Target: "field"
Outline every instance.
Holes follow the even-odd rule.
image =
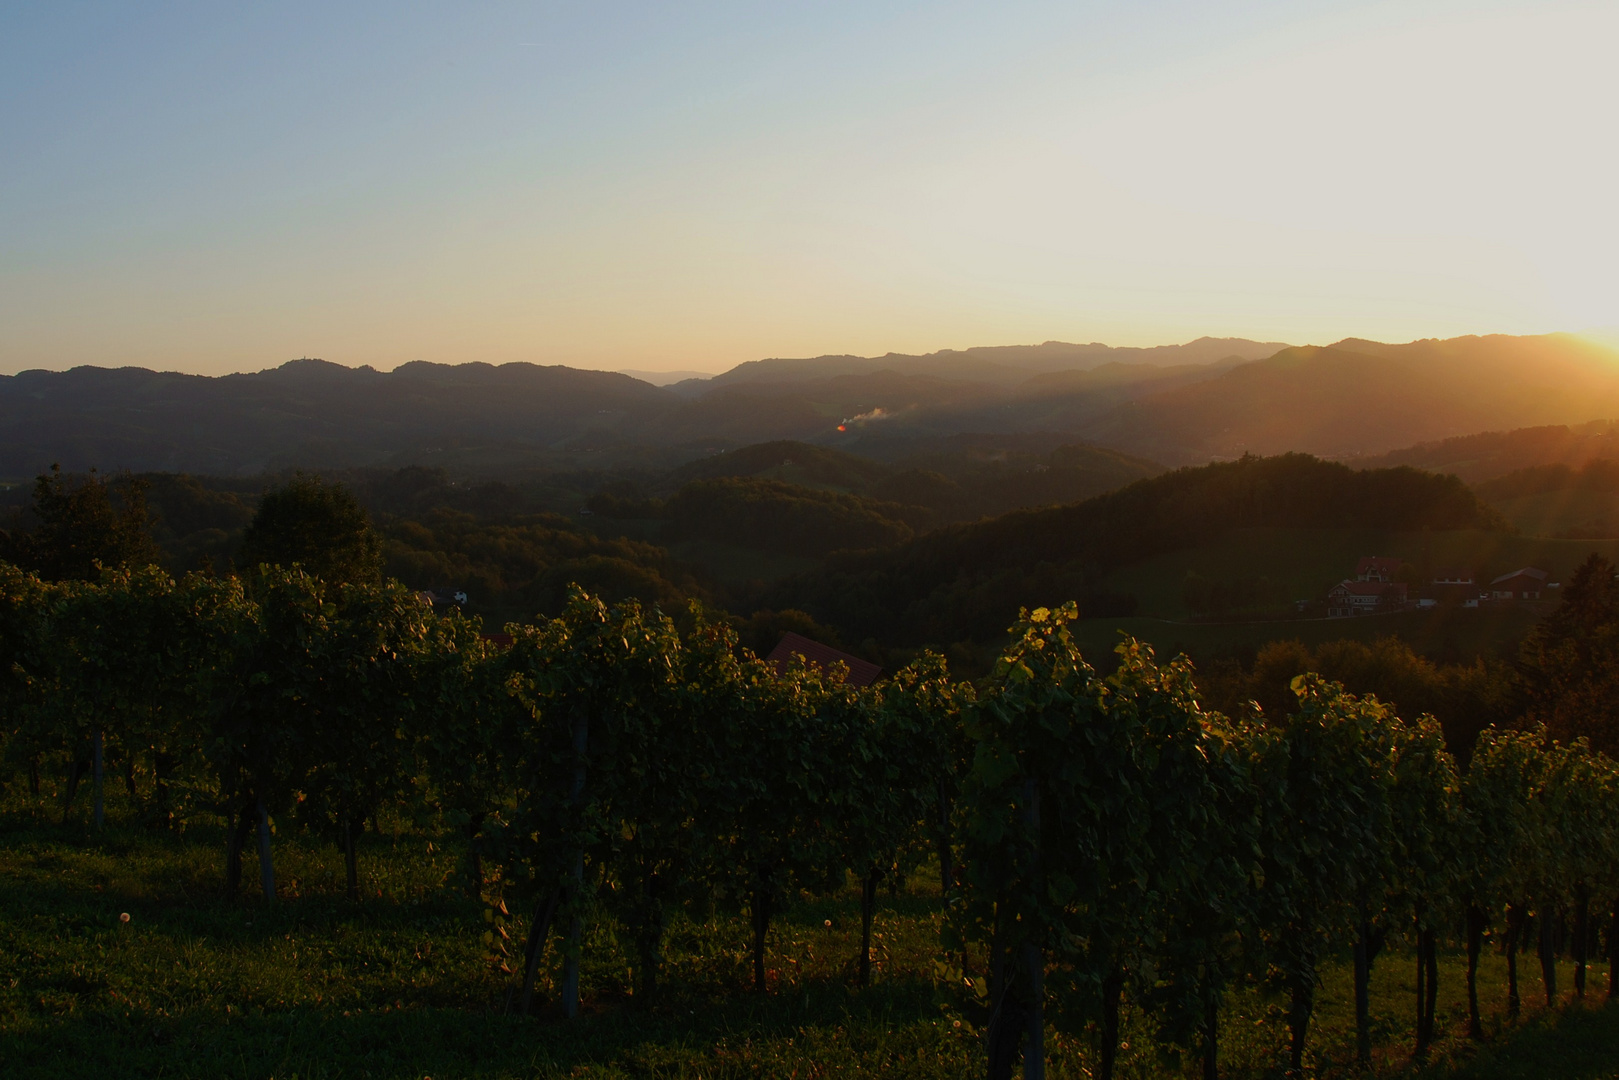
[[[1532,535],[1551,536],[1572,532],[1576,535],[1614,535],[1615,522],[1619,522],[1619,494],[1609,491],[1576,489],[1555,491],[1495,500],[1493,504],[1522,532]]]
[[[662,997],[648,1009],[632,998],[627,959],[610,925],[596,924],[586,942],[584,1013],[577,1021],[502,1015],[509,980],[490,959],[482,906],[458,888],[459,851],[441,836],[416,832],[368,836],[360,854],[366,900],[344,902],[340,854],[295,836],[278,838],[278,903],[218,898],[222,835],[199,827],[178,838],[115,824],[93,838],[82,820],[58,827],[14,806],[0,827],[0,1071],[10,1078],[105,1077],[382,1078],[883,1076],[937,1078],[981,1075],[982,1053],[969,1002],[936,982],[938,885],[924,874],[880,902],[875,983],[862,991],[850,983],[859,922],[855,892],[800,902],[777,923],[770,944],[771,994],[747,992],[746,920],[724,913],[693,913],[673,926]],[[1490,1036],[1482,1048],[1466,1041],[1460,958],[1442,956],[1439,1047],[1424,1070],[1409,1063],[1412,960],[1396,946],[1377,963],[1372,986],[1378,1076],[1591,1078],[1619,1076],[1619,1007],[1603,1006],[1606,970],[1594,971],[1591,1000],[1547,1012],[1539,1006],[1538,968],[1524,958],[1525,1014],[1515,1025],[1504,1022],[1503,957],[1486,957],[1482,986]],[[1223,1021],[1223,1076],[1274,1077],[1284,1038],[1280,1001],[1251,988],[1235,996]],[[1346,963],[1327,969],[1313,1041],[1315,1076],[1355,1076]],[[1194,1061],[1177,1064],[1152,1050],[1147,1022],[1131,1016],[1120,1076],[1194,1076]],[[1051,1077],[1086,1077],[1091,1064],[1085,1039],[1052,1037]]]

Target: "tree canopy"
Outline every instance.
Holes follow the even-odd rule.
[[[70,476],[54,464],[49,472],[36,477],[31,507],[35,523],[32,529],[10,539],[8,557],[48,581],[91,580],[97,576],[101,567],[118,568],[144,565],[158,561],[158,553],[150,534],[144,482],[126,474],[109,479],[93,471],[84,476]]]
[[[242,540],[238,562],[250,567],[266,564],[287,567],[300,566],[308,573],[330,583],[380,583],[382,567],[382,543],[366,511],[344,485],[327,483],[315,476],[301,473],[285,486],[265,494]]]

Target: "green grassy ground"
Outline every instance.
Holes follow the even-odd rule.
[[[1549,536],[1602,523],[1610,528],[1619,520],[1619,493],[1596,490],[1564,490],[1497,500],[1493,503],[1519,530],[1528,535]]]
[[[60,828],[14,813],[0,819],[0,1074],[10,1078],[108,1077],[393,1078],[889,1076],[927,1078],[966,1077],[981,1073],[980,1038],[934,981],[939,911],[936,885],[923,878],[882,903],[877,926],[875,985],[862,991],[850,985],[859,924],[854,893],[800,903],[777,922],[770,942],[770,995],[749,993],[746,921],[727,915],[675,921],[662,997],[653,1008],[636,1007],[625,949],[605,921],[591,930],[584,967],[585,1011],[577,1022],[503,1015],[508,980],[484,943],[482,907],[457,888],[458,852],[428,836],[368,837],[361,856],[367,899],[356,905],[342,900],[339,853],[299,837],[277,839],[280,900],[274,905],[218,898],[221,837],[207,828],[183,837],[152,836],[116,824],[92,838],[82,821]],[[1414,1071],[1408,1056],[1414,990],[1410,958],[1395,951],[1378,963],[1372,988],[1379,1075],[1486,1078],[1619,1076],[1619,1007],[1574,1004],[1549,1013],[1535,1004],[1540,986],[1526,963],[1526,1014],[1517,1025],[1504,1023],[1503,958],[1488,956],[1483,977],[1492,1038],[1481,1048],[1466,1041],[1460,963],[1450,954],[1442,962],[1440,1016],[1446,1032],[1427,1070]],[[1225,1076],[1272,1077],[1283,1049],[1282,1001],[1249,990],[1234,997],[1223,1024]],[[1355,1076],[1346,966],[1335,962],[1325,973],[1312,1064],[1317,1076]],[[1153,1049],[1143,1018],[1131,1016],[1122,1077],[1193,1075]],[[1093,1063],[1085,1039],[1052,1036],[1051,1077],[1086,1077]],[[556,958],[549,957],[543,990],[550,999]]]

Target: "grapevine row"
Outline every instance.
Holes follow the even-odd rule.
[[[1506,949],[1511,1009],[1519,1007],[1518,957],[1532,938],[1549,1004],[1566,933],[1580,995],[1603,921],[1611,992],[1619,927],[1619,769],[1582,743],[1556,745],[1540,730],[1486,730],[1462,772],[1430,717],[1411,718],[1310,675],[1295,680],[1296,706],[1285,715],[1222,716],[1200,706],[1191,666],[1125,639],[1109,675],[1091,668],[1072,639],[1073,606],[1024,613],[991,675],[977,684],[952,679],[941,657],[927,654],[871,689],[802,663],[782,671],[739,648],[729,627],[694,608],[672,616],[631,602],[610,607],[576,589],[559,618],[510,628],[498,647],[458,613],[439,614],[400,584],[329,586],[297,569],[263,567],[244,578],[169,577],[154,568],[104,572],[99,581],[52,584],[0,565],[0,711],[8,776],[39,793],[42,769],[67,764],[64,815],[83,777],[92,775],[99,820],[102,775],[121,772],[148,825],[177,828],[207,818],[226,821],[225,888],[237,892],[248,852],[257,849],[262,894],[274,900],[273,823],[299,826],[342,846],[350,897],[359,899],[355,838],[383,808],[451,824],[467,841],[466,889],[488,902],[492,942],[514,904],[526,913],[524,940],[510,944],[511,1009],[528,1013],[547,939],[562,940],[562,1010],[576,1012],[585,921],[607,912],[629,933],[637,959],[637,1001],[655,998],[670,913],[695,901],[749,912],[754,988],[764,993],[770,920],[797,896],[861,885],[860,982],[869,978],[871,920],[879,883],[928,859],[937,862],[947,908],[939,971],[984,1029],[989,1076],[1039,1075],[1046,1031],[1100,1033],[1100,1076],[1111,1076],[1124,1001],[1152,1017],[1163,1044],[1201,1052],[1206,1076],[1217,1076],[1220,1003],[1238,985],[1267,981],[1286,995],[1292,1069],[1302,1068],[1322,962],[1345,949],[1352,954],[1359,1056],[1370,1059],[1369,978],[1388,940],[1404,936],[1415,946],[1417,1053],[1435,1039],[1438,943],[1455,939],[1466,950],[1471,1028],[1483,1032],[1474,978],[1487,934]]]

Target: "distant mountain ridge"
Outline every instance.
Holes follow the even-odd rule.
[[[1080,433],[1089,439],[1174,465],[1243,455],[1300,451],[1337,459],[1376,455],[1404,445],[1494,429],[1583,422],[1619,414],[1619,354],[1573,335],[1554,334],[1532,337],[1491,336],[1419,341],[1397,346],[1349,338],[1330,346],[1289,348],[1263,360],[1240,365],[1194,385],[1146,395],[1117,408]]]
[[[390,373],[302,359],[267,371],[213,378],[135,369],[80,368],[0,377],[0,477],[23,479],[56,462],[73,471],[93,467],[238,475],[291,467],[439,464],[465,475],[489,475],[491,470],[597,468],[637,462],[662,470],[718,450],[787,439],[893,460],[910,456],[904,448],[970,434],[1037,437],[1051,447],[1080,441],[1171,466],[1293,451],[1357,461],[1416,444],[1492,430],[1581,423],[1619,415],[1619,354],[1570,335],[1468,337],[1393,345],[1358,339],[1267,352],[1274,343],[1208,338],[1145,350],[1056,343],[949,351],[926,355],[753,361],[710,379],[659,388],[624,374],[528,364],[404,364]]]
[[[904,375],[925,375],[1008,387],[1025,381],[1033,375],[1064,371],[1087,371],[1107,364],[1164,366],[1206,364],[1228,359],[1257,360],[1289,347],[1284,343],[1260,343],[1249,339],[1203,337],[1185,344],[1148,347],[1114,347],[1099,343],[1078,344],[1050,341],[1037,345],[975,347],[963,350],[944,350],[927,354],[885,354],[881,356],[826,355],[808,358],[772,358],[744,363],[702,382],[712,387],[745,383],[777,383],[815,380],[844,375],[866,375],[886,371]]]
[[[28,371],[0,379],[0,475],[25,476],[57,461],[70,470],[123,468],[229,475],[293,466],[347,466],[378,463],[400,455],[423,457],[449,444],[513,440],[541,445],[646,420],[668,409],[676,400],[666,392],[625,375],[555,366],[407,363],[389,373],[305,359],[256,373],[213,378],[135,368],[78,367],[65,372]]]

